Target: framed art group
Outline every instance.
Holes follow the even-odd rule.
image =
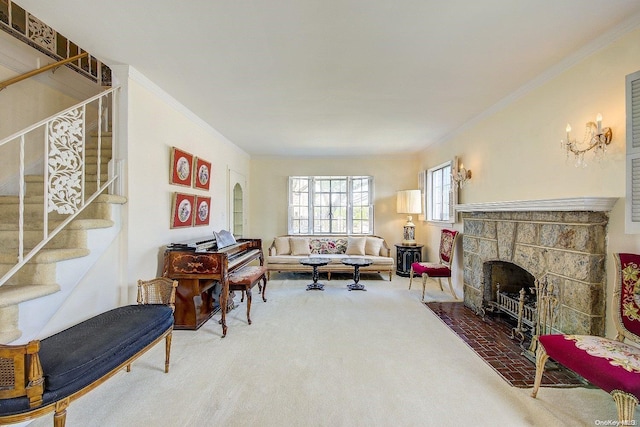
[[[187,194],[175,192],[172,198],[172,217],[171,228],[189,227],[196,226],[204,226],[209,225],[211,197]]]
[[[171,147],[170,184],[191,187],[195,189],[208,191],[210,187],[211,169],[211,163],[175,147]],[[179,192],[174,192],[172,196],[171,219],[171,228],[176,228],[209,225],[211,202],[211,197]]]
[[[209,190],[210,185],[211,167],[211,163],[203,159],[186,152],[175,147],[171,148],[171,161],[170,184],[192,187],[198,189],[205,190]]]

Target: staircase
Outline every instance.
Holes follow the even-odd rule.
[[[72,259],[84,257],[90,254],[87,242],[89,234],[94,230],[114,227],[115,222],[112,216],[112,204],[125,204],[126,200],[123,196],[102,193],[19,270],[0,287],[0,343],[8,343],[20,337],[22,333],[19,328],[19,307],[21,303],[50,295],[61,290],[57,280],[60,263]],[[16,265],[16,260],[19,249],[19,196],[0,196],[0,278]],[[25,175],[25,182],[23,244],[27,253],[43,239],[44,176]],[[97,176],[98,150],[97,134],[87,138],[85,160],[85,192],[90,195],[97,190]],[[100,182],[107,182],[108,161],[112,158],[112,135],[108,133],[101,133]],[[69,216],[53,212],[47,215],[49,232],[54,229]],[[77,284],[81,276],[71,281]],[[42,319],[43,327],[48,319]]]

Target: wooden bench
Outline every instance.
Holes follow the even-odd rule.
[[[165,339],[165,373],[168,373],[173,322],[173,306],[177,282],[162,278],[165,286],[171,286],[169,305],[144,303],[120,307],[107,311],[42,340],[35,340],[23,345],[0,345],[0,425],[30,420],[54,411],[54,427],[64,427],[66,419],[66,410],[72,401],[84,395],[101,384],[124,368],[129,372],[131,363],[160,341]],[[152,296],[159,293],[139,289],[139,303],[141,294]]]
[[[266,302],[265,294],[267,281],[266,275],[267,271],[267,267],[260,265],[262,266],[247,266],[233,272],[229,276],[229,291],[242,291],[241,302],[244,301],[245,292],[247,297],[247,307],[246,311],[248,324],[252,324],[250,317],[250,312],[252,297],[251,290],[257,283],[261,292],[263,301]],[[263,281],[263,285],[260,285],[259,281]]]

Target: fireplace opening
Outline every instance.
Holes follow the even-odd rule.
[[[530,339],[534,331],[537,313],[537,296],[535,292],[535,277],[525,269],[513,263],[502,261],[488,261],[483,264],[484,283],[483,300],[484,312],[505,314],[509,323],[513,325],[512,332],[512,338],[517,338],[522,342],[526,339]]]

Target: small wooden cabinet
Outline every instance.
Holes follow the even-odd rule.
[[[396,274],[405,277],[409,277],[410,273],[411,264],[415,262],[422,262],[422,249],[424,245],[409,245],[395,244],[397,253],[396,264]]]

